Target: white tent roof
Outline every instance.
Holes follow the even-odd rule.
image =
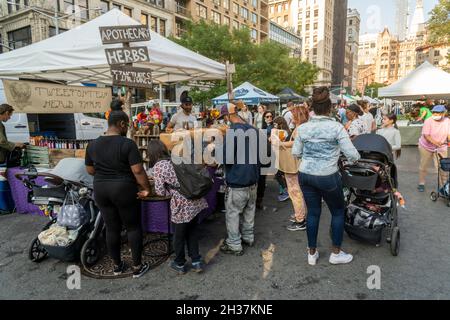
[[[432,65],[426,61],[419,67],[413,71],[408,75],[390,86],[379,89],[379,97],[387,97],[400,100],[417,100],[424,96],[434,99],[441,99],[450,98],[450,74]]]
[[[33,79],[42,79],[67,81],[71,84],[83,82],[93,82],[111,85],[110,68],[106,61],[105,48],[123,47],[121,44],[103,45],[100,37],[99,26],[139,25],[140,24],[117,9],[113,9],[99,17],[66,32],[28,46],[9,52],[0,55],[0,77],[19,77]],[[152,68],[153,81],[163,83],[190,80],[208,80],[225,78],[225,69],[224,65],[187,49],[151,31],[151,41],[132,43],[131,46],[148,46],[150,58],[150,63],[134,63],[135,67]]]

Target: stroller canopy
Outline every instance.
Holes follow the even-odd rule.
[[[360,152],[376,152],[381,154],[385,156],[389,163],[393,164],[394,160],[391,146],[387,140],[383,136],[375,134],[365,134],[356,137],[353,141],[355,148]]]

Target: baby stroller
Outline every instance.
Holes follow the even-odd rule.
[[[38,263],[49,257],[68,262],[81,260],[82,264],[86,267],[95,264],[99,258],[103,247],[100,243],[100,236],[103,230],[103,223],[99,211],[95,205],[92,194],[93,193],[92,184],[79,180],[83,175],[74,173],[77,169],[85,171],[83,159],[63,159],[51,173],[45,172],[39,172],[33,167],[22,173],[16,174],[16,178],[20,180],[29,189],[28,201],[40,207],[44,213],[50,220],[44,227],[40,236],[46,231],[58,227],[58,218],[66,202],[69,197],[76,197],[76,201],[83,208],[79,210],[84,212],[85,218],[78,228],[68,231],[70,241],[62,243],[59,237],[57,243],[47,244],[42,243],[38,236],[32,242],[29,249],[29,259],[34,262]],[[37,183],[37,178],[43,178],[47,185],[42,186]],[[74,179],[68,179],[67,173]],[[59,173],[65,177],[54,174]]]
[[[439,164],[438,169],[438,184],[437,192],[433,191],[430,196],[431,200],[435,202],[440,198],[447,200],[447,206],[450,207],[450,173],[445,184],[441,185],[440,177],[442,172],[446,172],[449,173],[450,171],[450,158],[443,158],[436,151],[436,156]]]
[[[345,229],[350,238],[379,246],[385,232],[387,243],[390,243],[390,249],[393,256],[397,256],[399,252],[400,240],[400,230],[398,226],[397,194],[397,170],[395,165],[391,147],[387,140],[383,136],[372,134],[357,136],[353,142],[362,157],[357,163],[351,164],[345,158],[341,158],[340,169],[342,176],[343,185],[346,189],[346,198]]]

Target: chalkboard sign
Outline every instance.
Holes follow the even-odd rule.
[[[119,86],[123,86],[141,88],[152,88],[152,81],[151,72],[149,69],[132,67],[121,67],[111,66],[111,74],[113,78],[113,85]]]
[[[129,47],[127,48],[119,48],[105,49],[107,60],[109,65],[124,64],[142,62],[149,62],[149,53],[147,47]]]
[[[103,44],[126,43],[134,42],[149,41],[151,40],[150,31],[146,26],[134,25],[128,26],[116,26],[100,27],[101,40]]]

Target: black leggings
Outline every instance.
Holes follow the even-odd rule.
[[[198,228],[198,215],[193,220],[188,223],[175,224],[175,223],[172,224],[174,231],[174,235],[175,263],[180,266],[185,264],[186,261],[185,256],[185,248],[187,244],[188,254],[192,261],[193,262],[199,262],[201,258],[199,251]]]
[[[116,265],[119,265],[121,261],[121,237],[122,225],[126,228],[128,238],[128,242],[131,250],[134,266],[139,266],[141,262],[143,242],[142,235],[141,208],[140,203],[137,198],[138,189],[136,183],[108,181],[109,182],[95,182],[94,187],[95,201],[99,208],[106,227],[106,239],[108,252]]]

